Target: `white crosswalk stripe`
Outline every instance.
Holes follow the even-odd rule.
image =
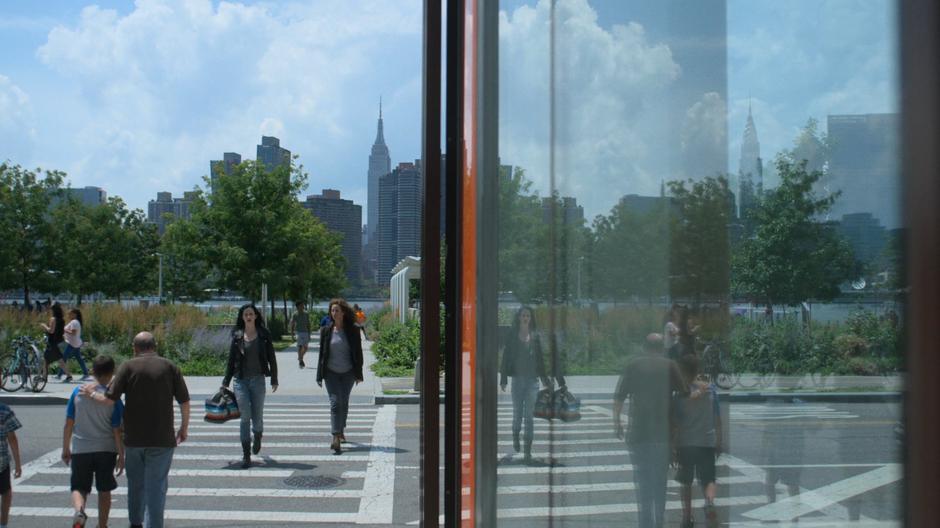
[[[329,448],[331,430],[329,404],[268,403],[265,407],[265,431],[261,454],[252,457],[253,467],[240,470],[241,452],[238,420],[223,424],[205,423],[194,413],[188,440],[176,449],[170,474],[165,517],[169,521],[252,523],[304,525],[323,524],[390,524],[393,515],[394,479],[396,452],[396,406],[351,405],[346,434],[349,442],[340,456],[333,455]],[[58,449],[25,465],[23,478],[16,482],[17,501],[12,510],[13,519],[38,518],[43,525],[63,525],[72,515],[72,509],[50,506],[68,503],[70,468],[61,463]],[[113,525],[126,524],[126,478],[122,476],[114,493]],[[96,519],[95,499],[93,495],[86,510],[91,519]],[[318,481],[328,486],[317,488]]]

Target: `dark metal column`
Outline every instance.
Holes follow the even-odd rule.
[[[940,4],[934,0],[905,0],[900,3],[901,77],[903,172],[905,222],[909,229],[907,258],[910,297],[905,320],[908,337],[908,387],[906,409],[907,450],[905,463],[906,479],[906,526],[917,527],[936,525],[936,478],[940,471],[940,386],[937,382],[940,371],[940,357],[937,352],[940,341],[940,277],[937,272],[940,268],[940,187],[940,66],[937,59],[940,54]]]

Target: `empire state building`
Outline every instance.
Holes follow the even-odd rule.
[[[391,163],[389,151],[384,138],[382,111],[381,98],[380,99],[376,138],[369,157],[368,180],[367,226],[366,235],[368,244],[375,241],[375,235],[378,225],[379,193],[379,178],[391,172]]]

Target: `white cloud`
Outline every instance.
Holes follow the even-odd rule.
[[[687,110],[681,133],[681,147],[683,152],[684,172],[686,177],[711,176],[728,173],[727,160],[724,155],[727,142],[727,106],[721,96],[715,92],[707,92]]]
[[[159,190],[181,191],[193,187],[208,170],[209,159],[218,159],[224,151],[236,151],[250,159],[262,133],[279,136],[283,146],[302,156],[301,161],[311,173],[311,191],[321,186],[337,186],[336,178],[347,178],[344,189],[365,181],[365,162],[374,133],[375,111],[373,103],[384,88],[389,93],[410,82],[420,67],[421,2],[399,2],[323,0],[313,3],[247,5],[224,1],[215,5],[211,0],[139,0],[127,15],[94,6],[85,8],[75,23],[54,28],[36,56],[75,90],[74,115],[64,117],[76,143],[57,148],[74,150],[59,156],[75,180],[105,186],[110,193],[121,195],[134,206],[142,206]],[[392,146],[419,144],[420,132],[397,138],[399,120],[386,109],[386,125]],[[403,94],[399,113],[420,115],[420,85],[413,85],[413,94]],[[361,175],[352,171],[362,165]]]
[[[32,106],[29,96],[6,76],[0,74],[0,162],[7,160],[14,161],[30,157],[36,137],[35,123]]]
[[[681,73],[668,46],[651,42],[640,24],[614,25],[608,30],[599,25],[596,13],[586,0],[560,0],[556,5],[556,109],[556,186],[561,194],[575,196],[589,218],[608,211],[624,193],[658,191],[661,174],[658,163],[661,144],[650,138],[648,127],[655,126],[650,108],[660,104],[663,92]],[[549,133],[550,1],[541,0],[534,6],[522,6],[511,12],[500,12],[500,153],[502,162],[524,167],[540,192],[546,194],[549,187]]]

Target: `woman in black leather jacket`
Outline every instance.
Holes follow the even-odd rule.
[[[328,307],[333,324],[321,327],[320,348],[317,372],[317,384],[322,387],[324,380],[330,400],[332,440],[331,448],[337,455],[342,453],[341,445],[346,441],[344,434],[348,412],[349,396],[354,385],[363,381],[363,354],[359,329],[355,325],[355,314],[344,299],[333,299]]]
[[[235,378],[234,390],[241,415],[240,436],[243,452],[242,468],[249,468],[251,463],[250,455],[260,453],[263,430],[263,411],[265,395],[265,377],[271,377],[272,393],[277,391],[278,385],[276,356],[270,334],[264,325],[262,315],[253,304],[249,303],[242,306],[238,312],[225,375],[221,386],[227,388],[233,377]]]

